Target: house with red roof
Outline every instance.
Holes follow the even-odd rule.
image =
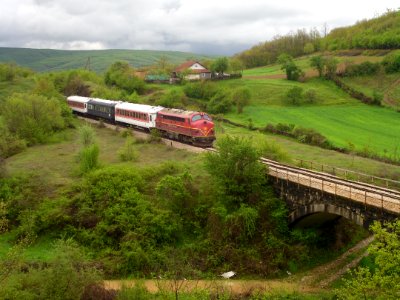
[[[189,80],[211,79],[211,71],[210,71],[200,63],[196,61],[186,61],[186,62],[177,67],[173,73],[173,77],[178,77],[183,76],[184,79]]]

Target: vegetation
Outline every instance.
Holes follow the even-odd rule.
[[[257,46],[229,60],[225,58],[204,62],[218,72],[241,72],[243,67],[279,61],[282,65],[272,65],[245,71],[241,80],[188,82],[178,86],[145,84],[127,62],[111,63],[104,76],[82,70],[37,74],[13,64],[0,64],[0,264],[0,298],[59,297],[69,279],[75,287],[64,294],[65,298],[79,298],[94,292],[107,293],[94,284],[98,278],[127,276],[168,278],[175,283],[172,293],[163,293],[170,297],[206,298],[213,294],[202,291],[187,294],[179,288],[183,278],[211,278],[229,269],[243,276],[277,277],[306,268],[336,252],[343,245],[352,242],[358,231],[350,224],[338,222],[330,229],[292,230],[287,226],[285,205],[276,196],[265,176],[265,168],[258,163],[259,156],[303,166],[309,160],[397,179],[400,175],[399,167],[360,157],[354,154],[400,162],[397,114],[394,110],[367,106],[355,100],[332,83],[338,72],[342,81],[383,103],[393,103],[398,91],[398,53],[394,51],[383,57],[360,58],[353,63],[338,53],[312,54],[339,44],[339,39],[323,38],[315,31],[302,31]],[[121,132],[86,126],[72,118],[63,96],[76,94],[203,111],[215,114],[218,153],[208,153],[203,157],[162,145],[159,132],[154,131],[148,139],[132,138],[128,130]],[[337,295],[395,298],[398,270],[388,263],[387,255],[397,251],[393,236],[397,225],[386,228],[374,225],[378,243],[370,249],[375,268],[355,271]],[[161,292],[150,296],[143,285],[118,293],[119,298],[140,297],[144,299],[161,297]],[[154,73],[165,73],[172,69],[170,57],[164,56],[157,59]],[[262,291],[247,294],[249,299],[262,299],[276,296]],[[223,118],[242,126],[235,127],[222,123]],[[284,297],[302,298],[299,294],[286,293]],[[312,56],[298,59],[292,58],[305,53]],[[352,155],[326,150],[337,149]],[[305,75],[299,83],[302,69]]]
[[[360,267],[350,272],[350,277],[344,280],[344,286],[338,291],[339,299],[397,299],[400,295],[400,245],[399,241],[400,229],[400,221],[398,220],[392,223],[388,223],[383,226],[379,223],[375,223],[371,228],[375,235],[375,241],[369,246],[368,250],[369,254],[372,258],[372,267]]]
[[[363,20],[358,22],[352,26],[333,29],[329,34],[325,31],[323,35],[316,29],[312,29],[307,32],[305,29],[297,30],[297,32],[275,37],[270,41],[265,41],[235,56],[242,61],[246,68],[250,68],[268,65],[276,62],[282,53],[286,53],[293,57],[297,57],[319,51],[345,49],[398,49],[400,46],[398,22],[399,24],[400,14],[397,9],[392,11],[388,11],[380,16],[367,20]]]
[[[34,70],[38,72],[42,72],[66,70],[79,69],[85,68],[100,73],[105,72],[110,65],[116,61],[125,61],[136,68],[148,66],[158,63],[163,57],[173,64],[179,64],[189,59],[209,59],[209,57],[192,53],[179,52],[175,51],[128,50],[77,50],[71,51],[61,50],[39,49],[7,48],[0,48],[0,62],[14,62],[20,65]]]

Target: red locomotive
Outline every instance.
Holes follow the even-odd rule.
[[[202,112],[187,111],[178,109],[173,109],[165,108],[157,112],[156,123],[156,128],[166,137],[199,146],[211,146],[214,140],[215,140],[214,125],[211,118],[206,114]]]

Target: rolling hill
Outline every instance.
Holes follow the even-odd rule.
[[[191,53],[172,51],[133,50],[63,50],[41,49],[17,48],[0,48],[0,62],[14,62],[21,66],[28,67],[38,72],[84,68],[87,64],[90,56],[90,69],[99,73],[105,71],[109,65],[116,61],[126,61],[135,67],[139,67],[152,65],[161,57],[166,57],[169,62],[173,64],[178,64],[190,59],[199,59],[211,58],[206,56]]]

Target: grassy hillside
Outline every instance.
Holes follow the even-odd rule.
[[[342,49],[360,48],[367,49],[396,49],[400,48],[400,10],[390,11],[378,17],[367,20],[367,19],[362,20],[351,26],[333,29],[323,41],[322,41],[327,49],[331,50]]]
[[[267,65],[275,62],[280,54],[286,53],[294,57],[298,57],[316,52],[338,50],[357,49],[361,52],[367,48],[371,52],[381,52],[377,50],[370,49],[400,49],[400,44],[400,10],[390,11],[378,17],[368,20],[362,20],[351,26],[334,29],[324,38],[319,31],[315,29],[306,30],[301,28],[295,32],[291,32],[285,35],[275,37],[271,40],[259,43],[251,48],[236,55],[237,58],[241,60],[245,67],[250,68]]]
[[[135,67],[148,66],[153,64],[161,57],[166,57],[171,64],[178,64],[190,59],[203,59],[207,56],[190,53],[171,51],[132,50],[76,50],[72,51],[62,50],[40,49],[10,48],[0,48],[0,62],[15,62],[19,65],[30,68],[38,72],[60,70],[77,69],[81,69],[86,66],[88,58],[90,57],[90,69],[99,72],[105,71],[109,65],[116,61],[126,61]]]

